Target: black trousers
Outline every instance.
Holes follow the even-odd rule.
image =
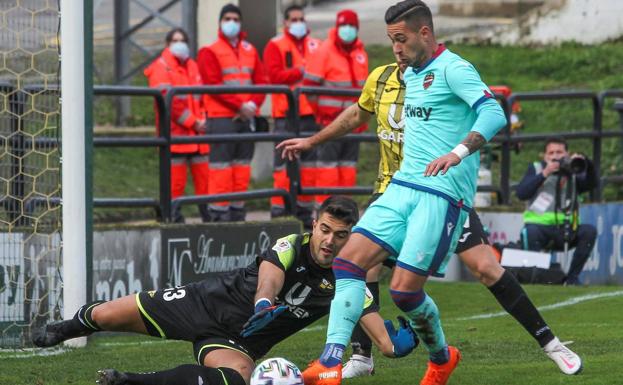
[[[524,244],[528,250],[538,251],[543,250],[561,251],[564,250],[564,230],[562,226],[550,225],[526,224],[523,232]],[[596,228],[589,224],[583,224],[578,226],[577,230],[571,234],[571,238],[569,244],[569,248],[576,247],[567,276],[569,278],[576,279],[581,272],[585,263],[589,257],[592,250],[595,244],[597,233]]]

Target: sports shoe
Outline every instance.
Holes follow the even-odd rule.
[[[367,357],[362,355],[356,354],[352,354],[350,359],[344,366],[342,372],[342,378],[353,378],[357,377],[373,375],[374,373],[374,365],[372,357]]]
[[[451,374],[458,364],[461,358],[460,351],[456,347],[448,346],[449,356],[449,360],[447,363],[439,365],[429,361],[427,370],[419,385],[445,385],[447,382]]]
[[[313,360],[308,366],[306,370],[302,373],[305,385],[337,385],[341,384],[342,374],[342,365],[341,363],[328,369],[317,360]]]
[[[571,375],[578,374],[582,369],[582,362],[579,356],[568,348],[556,337],[546,345],[543,349],[549,358],[553,360],[564,374]]]
[[[106,369],[97,371],[98,378],[95,382],[99,385],[125,385],[127,382],[127,377],[125,373],[119,372],[114,369]]]
[[[54,346],[68,339],[84,336],[87,336],[93,333],[92,331],[85,331],[71,332],[74,320],[70,320],[57,321],[47,324],[40,328],[33,331],[32,336],[32,341],[35,346],[40,347],[49,347]]]

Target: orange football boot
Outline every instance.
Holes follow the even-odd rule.
[[[419,385],[443,385],[447,384],[448,379],[458,364],[461,358],[460,351],[456,347],[448,346],[449,355],[450,357],[447,363],[439,365],[429,361],[427,370]]]
[[[337,385],[341,384],[342,374],[342,365],[341,363],[328,369],[317,360],[313,360],[308,366],[302,373],[305,385]]]

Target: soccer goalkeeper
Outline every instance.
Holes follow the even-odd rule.
[[[347,197],[329,197],[321,206],[311,234],[295,234],[280,239],[248,267],[184,286],[155,291],[143,292],[107,302],[97,302],[85,305],[78,311],[73,319],[49,324],[37,331],[33,337],[34,344],[41,347],[53,346],[65,340],[102,331],[120,331],[135,332],[163,338],[189,341],[193,343],[195,358],[200,365],[183,365],[166,371],[143,373],[128,373],[107,369],[99,372],[99,383],[107,385],[198,385],[243,385],[248,382],[256,361],[267,353],[273,346],[327,314],[334,294],[335,279],[331,268],[334,258],[346,242],[359,215],[356,203]],[[400,357],[409,353],[417,344],[417,339],[405,319],[400,320],[400,328],[396,331],[390,321],[383,322],[369,294],[360,322],[383,353],[390,357]]]

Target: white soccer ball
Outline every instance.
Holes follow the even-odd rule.
[[[251,376],[251,385],[304,385],[302,374],[295,364],[283,358],[272,358],[264,361],[257,365]]]

